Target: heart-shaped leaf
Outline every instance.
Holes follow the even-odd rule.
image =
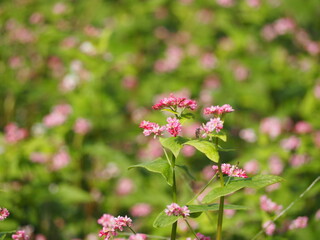
[[[219,187],[215,188],[206,195],[203,200],[204,203],[209,203],[222,196],[224,196],[234,192],[245,187],[258,189],[275,183],[283,181],[284,179],[280,177],[272,175],[258,175],[251,178],[233,178],[229,183],[229,184],[223,187]]]
[[[169,185],[172,186],[173,182],[173,173],[171,167],[166,159],[159,158],[155,160],[150,162],[146,162],[141,164],[130,166],[129,169],[134,168],[144,168],[151,172],[160,173],[166,180]]]
[[[191,140],[184,143],[184,144],[193,146],[194,147],[198,150],[203,153],[211,160],[215,162],[218,162],[219,158],[219,154],[217,150],[215,145],[211,142],[206,140],[198,139],[196,140]]]
[[[184,143],[188,141],[188,139],[178,136],[177,137],[161,138],[159,138],[161,145],[172,152],[175,157],[177,158],[181,149],[182,149]]]

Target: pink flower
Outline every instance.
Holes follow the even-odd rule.
[[[248,177],[243,169],[239,169],[236,165],[232,165],[224,163],[221,165],[221,169],[222,173],[227,175],[230,176],[244,178],[248,178]],[[216,174],[217,172],[218,174],[218,167],[217,165],[213,165],[212,168]]]
[[[194,155],[196,151],[196,149],[192,146],[188,145],[184,145],[181,151],[183,155],[183,156],[188,157],[190,157]]]
[[[147,239],[147,235],[146,234],[136,233],[138,234],[130,235],[129,240],[146,240]]]
[[[167,118],[168,125],[167,123],[166,128],[166,129],[169,133],[175,137],[180,133],[182,129],[181,124],[177,118],[172,118],[171,117]]]
[[[5,126],[5,140],[9,143],[16,143],[26,138],[28,134],[27,130],[22,128],[20,128],[14,123],[9,123],[9,124]]]
[[[39,152],[33,152],[32,154],[31,152],[30,159],[31,161],[37,163],[44,163],[48,161],[49,157],[49,156],[43,153]]]
[[[294,131],[299,134],[304,134],[312,132],[312,127],[308,122],[302,121],[298,121],[300,122],[297,122],[294,128]]]
[[[281,35],[293,32],[294,29],[296,25],[293,19],[287,18],[281,18],[274,22],[273,25],[275,30],[278,35]]]
[[[165,210],[166,215],[171,216],[181,216],[185,218],[189,216],[190,215],[190,211],[187,206],[180,207],[178,204],[174,203],[171,204],[166,206],[168,207]]]
[[[52,111],[52,112],[45,116],[43,120],[45,126],[50,127],[58,126],[63,124],[67,119],[67,117],[71,114],[72,110],[71,106],[67,104],[62,104],[55,106]]]
[[[250,128],[246,128],[248,129],[244,129],[240,130],[239,135],[239,137],[247,142],[254,143],[252,142],[256,142],[257,138],[256,134],[254,130]]]
[[[270,136],[269,137],[273,139],[280,135],[282,131],[281,120],[275,117],[269,117],[263,119],[260,124],[260,130],[261,132],[266,134]]]
[[[223,130],[223,121],[220,120],[220,118],[211,118],[210,121],[205,124],[204,124],[200,127],[200,131],[203,132],[201,135],[202,138],[206,138],[207,136],[215,131],[218,133],[222,128]]]
[[[276,229],[276,226],[273,221],[269,220],[271,221],[268,221],[263,224],[263,229],[264,227],[265,232],[267,235],[272,236],[274,233]]]
[[[19,230],[14,234],[12,235],[12,239],[15,240],[29,240],[29,236],[27,235],[26,234],[24,230]]]
[[[132,219],[126,216],[125,217],[119,216],[115,218],[114,219],[115,223],[114,226],[115,230],[123,231],[123,227],[127,227],[125,226],[131,227],[132,223]]]
[[[280,175],[282,173],[284,166],[283,162],[281,160],[278,156],[274,155],[269,158],[269,167],[271,174],[278,175]]]
[[[315,215],[315,218],[318,222],[320,219],[320,209],[318,209]]]
[[[250,174],[254,174],[258,173],[259,169],[259,165],[257,160],[250,160],[249,162],[245,163],[244,168],[245,171]]]
[[[79,134],[84,135],[90,130],[91,126],[90,122],[87,119],[83,118],[78,118],[76,121],[76,122],[73,128],[75,132]]]
[[[248,0],[246,1],[248,5],[249,6],[253,8],[256,8],[260,6],[261,3],[260,0]]]
[[[272,213],[273,212],[277,213],[281,211],[283,207],[281,206],[283,205],[279,205],[274,202],[265,195],[264,195],[260,197],[260,208],[264,211]]]
[[[304,154],[295,154],[289,159],[290,164],[294,167],[298,167],[305,164],[310,161],[310,157],[308,155]]]
[[[120,179],[117,185],[116,189],[116,193],[121,196],[124,196],[130,194],[134,189],[134,184],[132,180],[128,178],[124,178]]]
[[[161,126],[161,127],[157,124],[155,123],[143,120],[140,124],[140,126],[139,127],[144,129],[143,134],[146,136],[150,136],[148,135],[154,134],[155,137],[158,136],[162,135],[166,128],[165,126]]]
[[[113,226],[114,226],[115,223],[114,216],[113,216],[109,214],[103,214],[97,221],[97,223],[103,226],[104,227],[109,227],[109,228]]]
[[[217,4],[218,4],[223,7],[232,7],[234,4],[234,0],[216,0]]]
[[[108,240],[114,236],[118,235],[117,234],[116,230],[113,228],[107,227],[103,227],[103,228],[99,233],[99,237],[103,237],[103,236],[105,237],[104,240]]]
[[[54,170],[58,170],[64,167],[69,164],[70,160],[70,156],[67,151],[63,150],[60,150],[59,152],[55,154],[52,158],[52,169]]]
[[[0,221],[4,220],[5,219],[10,215],[9,211],[5,208],[1,208],[0,206]]]
[[[196,234],[199,239],[200,240],[211,240],[211,238],[200,233],[198,233]],[[198,239],[193,239],[196,240]]]
[[[215,56],[211,53],[205,53],[205,54],[201,56],[201,62],[200,62],[202,67],[205,69],[210,69],[214,68],[217,62],[217,60]]]
[[[305,228],[307,226],[308,222],[308,217],[306,216],[301,216],[292,221],[290,225],[289,224],[289,229],[291,230],[301,228]]]
[[[204,114],[207,115],[214,114],[216,116],[223,115],[221,114],[233,112],[235,110],[228,104],[224,104],[224,105],[220,107],[221,106],[214,106],[208,107],[204,109]]]
[[[282,140],[281,143],[280,142],[282,148],[286,150],[292,150],[297,149],[300,145],[300,140],[299,138],[295,136],[292,136],[288,138]]]
[[[177,110],[175,109],[179,108],[183,108],[183,109],[187,108],[191,110],[195,110],[197,106],[197,104],[195,100],[188,99],[184,97],[176,97],[172,94],[170,94],[170,97],[162,99],[159,102],[152,106],[153,109],[156,110],[160,110],[166,108]]]
[[[141,217],[148,216],[151,212],[152,209],[150,205],[146,203],[138,203],[140,204],[135,204],[130,210],[131,215],[134,217]]]

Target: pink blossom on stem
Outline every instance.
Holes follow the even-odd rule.
[[[298,121],[294,127],[294,131],[299,134],[304,134],[312,132],[312,126],[307,122],[303,121],[299,121],[299,123]]]
[[[174,203],[171,204],[166,206],[168,207],[165,210],[166,215],[171,216],[181,216],[185,218],[189,216],[190,215],[190,211],[187,206],[180,207],[178,204]]]
[[[232,165],[224,163],[221,165],[221,169],[222,173],[227,175],[230,176],[244,178],[248,178],[245,171],[244,170],[239,168],[235,165]],[[213,165],[212,168],[216,174],[217,172],[218,174],[218,167],[217,165]]]
[[[129,240],[146,240],[147,239],[147,235],[146,234],[138,233],[136,234],[130,235]]]
[[[148,135],[154,134],[155,137],[158,136],[162,135],[166,128],[165,126],[161,126],[161,127],[157,124],[155,123],[143,120],[140,124],[140,126],[139,127],[144,129],[143,134],[146,136],[150,136]]]
[[[55,154],[52,158],[52,169],[54,170],[58,170],[68,165],[70,161],[70,156],[68,152],[64,150],[60,150],[59,152]]]
[[[274,233],[276,229],[276,226],[273,221],[269,220],[271,221],[268,221],[263,224],[263,229],[264,227],[265,232],[267,235],[272,236]]]
[[[12,239],[15,240],[29,240],[29,236],[26,234],[24,230],[19,230],[14,234],[12,235]]]
[[[32,152],[30,156],[30,160],[33,162],[38,163],[44,163],[48,161],[49,160],[49,156],[44,153],[38,152]]]
[[[66,121],[68,116],[71,114],[72,110],[71,106],[67,104],[59,104],[61,105],[57,105],[53,108],[52,112],[45,116],[43,120],[44,125],[48,127],[52,127],[61,125]]]
[[[274,202],[265,195],[264,195],[260,197],[260,208],[264,211],[272,213],[273,212],[277,213],[281,211],[283,207],[281,206],[283,205],[279,205]]]
[[[308,222],[308,217],[306,216],[301,216],[292,221],[290,225],[289,224],[289,229],[291,230],[301,228],[305,228],[307,226]]]
[[[170,97],[162,99],[159,102],[152,106],[153,109],[156,110],[160,110],[166,108],[172,109],[181,108],[187,108],[191,110],[195,110],[197,106],[197,104],[195,100],[188,99],[184,97],[175,97],[171,92]]]
[[[214,106],[208,107],[204,109],[204,114],[207,115],[213,114],[217,116],[221,115],[225,113],[229,113],[234,111],[234,109],[228,104],[224,104],[224,105],[220,107],[221,106]]]
[[[261,133],[265,133],[265,134],[269,135],[269,137],[273,139],[280,135],[282,131],[282,128],[280,119],[276,117],[269,117],[263,119],[260,124],[260,129]]]
[[[303,165],[310,161],[310,157],[308,155],[304,154],[294,154],[294,156],[293,154],[289,160],[291,166],[294,167],[298,167]]]
[[[132,223],[132,219],[126,216],[125,217],[119,216],[115,218],[114,219],[115,223],[114,227],[116,230],[123,231],[123,227],[127,227],[125,226],[131,227]]]
[[[28,134],[27,130],[22,128],[19,128],[16,123],[9,123],[9,124],[5,126],[5,138],[6,142],[11,143],[16,143],[26,138]]]
[[[0,221],[4,220],[5,219],[10,215],[9,211],[5,208],[1,208],[0,206]]]
[[[234,4],[234,0],[216,0],[217,4],[218,4],[223,7],[227,7],[225,8],[229,7],[232,7]]]
[[[256,134],[254,130],[250,128],[248,128],[240,130],[239,135],[239,137],[247,142],[251,143],[256,142],[257,138]]]
[[[199,239],[200,240],[211,240],[211,238],[200,233],[198,233],[196,234]],[[193,239],[196,240],[198,239]]]
[[[114,226],[115,223],[114,216],[113,216],[109,214],[103,214],[97,221],[97,223],[103,226],[104,227],[109,227],[109,228],[113,226]]]
[[[281,160],[278,156],[274,155],[269,158],[269,167],[271,174],[278,175],[279,175],[283,172],[284,166],[283,162]]]
[[[245,162],[244,169],[245,171],[250,174],[257,174],[259,170],[259,164],[257,160],[252,160],[248,161],[246,164]]]
[[[223,130],[223,121],[220,120],[220,118],[211,118],[210,121],[205,124],[202,124],[201,128],[200,126],[200,132],[202,132],[201,136],[202,138],[206,138],[207,136],[215,131],[218,133],[222,128]]]
[[[299,138],[295,136],[292,136],[288,138],[282,140],[280,144],[283,149],[288,150],[292,150],[297,149],[300,145],[300,140]]]
[[[127,227],[125,226],[131,227],[132,222],[131,218],[130,218],[126,216],[124,217],[120,216],[116,217],[116,218],[111,215],[107,214],[103,214],[103,215],[99,220],[98,218],[98,223],[102,225],[103,227],[101,231],[99,233],[99,237],[104,237],[104,240],[108,240],[108,239],[112,238],[117,235],[117,231],[123,231],[123,227]]]
[[[117,185],[116,189],[116,193],[121,196],[124,196],[130,194],[134,189],[134,184],[132,180],[128,178],[124,178],[120,179]]]
[[[78,118],[75,123],[73,129],[76,133],[83,135],[87,134],[89,131],[91,127],[91,125],[89,121],[87,119],[83,118]]]
[[[111,227],[103,227],[103,228],[99,233],[99,237],[104,237],[104,240],[108,240],[113,237],[117,235],[117,233],[115,229]]]
[[[181,124],[177,118],[172,118],[171,117],[167,118],[168,125],[167,123],[166,128],[166,129],[169,133],[175,137],[181,132],[182,128]]]
[[[196,149],[192,146],[188,145],[184,145],[181,151],[181,154],[182,152],[183,156],[188,157],[190,157],[194,155],[196,151]]]

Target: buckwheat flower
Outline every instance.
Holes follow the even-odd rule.
[[[147,235],[145,234],[138,233],[136,234],[130,235],[129,240],[146,240],[147,239]]]
[[[202,138],[206,138],[209,134],[213,133],[214,131],[218,133],[222,128],[223,130],[223,121],[220,120],[220,118],[211,118],[210,121],[205,124],[202,124],[201,128],[200,126],[200,132],[204,132],[201,135]]]
[[[289,224],[289,229],[291,230],[301,228],[305,228],[307,226],[308,222],[308,217],[306,216],[301,216],[292,221],[290,225]]]
[[[199,240],[211,240],[211,238],[200,233],[198,233],[196,234]],[[197,240],[196,238],[195,240]]]
[[[132,219],[126,216],[125,217],[119,216],[115,218],[114,219],[115,223],[114,225],[114,229],[116,230],[123,231],[123,227],[127,227],[125,226],[131,227],[132,223]]]
[[[239,168],[235,165],[232,165],[223,163],[221,166],[221,169],[222,173],[227,175],[230,176],[244,178],[248,178],[245,171],[244,170]],[[218,167],[217,165],[213,165],[212,168],[213,169],[215,174],[218,173]]]
[[[190,215],[190,211],[187,206],[180,207],[178,204],[174,203],[171,204],[166,206],[168,207],[165,210],[166,215],[170,216],[174,215],[172,216],[181,216],[185,218],[186,217]]]
[[[268,221],[264,223],[263,226],[264,229],[266,234],[270,236],[272,236],[274,233],[276,229],[276,226],[273,221]]]
[[[29,240],[29,236],[26,234],[24,230],[19,230],[14,234],[12,235],[12,239],[15,240]]]
[[[134,217],[141,217],[148,216],[151,212],[152,209],[150,205],[146,203],[137,203],[139,204],[135,204],[130,210],[131,215]]]
[[[108,239],[112,238],[117,235],[117,233],[115,229],[111,227],[103,227],[103,228],[99,233],[99,237],[104,237],[104,240],[110,240]]]
[[[250,174],[257,174],[259,170],[259,164],[257,160],[250,160],[249,162],[245,163],[244,168],[245,171]]]
[[[318,209],[315,215],[315,218],[318,222],[320,219],[320,209]]]
[[[192,110],[196,109],[197,105],[196,101],[194,100],[188,99],[184,97],[176,97],[172,94],[169,94],[171,95],[167,98],[161,99],[159,102],[152,106],[153,109],[156,110],[160,110],[166,108],[177,110],[177,108],[181,108],[183,109],[187,108],[191,110]]]
[[[5,219],[10,215],[9,211],[5,208],[0,208],[0,221],[4,220]]]
[[[58,170],[68,165],[71,159],[69,154],[68,152],[64,150],[60,150],[59,152],[55,154],[52,158],[52,169],[54,170]]]
[[[271,156],[268,161],[269,165],[270,173],[275,175],[279,175],[283,172],[284,166],[283,162],[281,160],[278,156],[274,155],[275,156]]]
[[[146,136],[150,136],[148,135],[154,134],[155,137],[158,136],[162,135],[166,128],[165,126],[159,126],[158,124],[147,121],[145,121],[145,120],[141,122],[139,127],[144,129],[143,132],[143,134]]]
[[[84,135],[89,132],[90,128],[91,128],[91,124],[87,119],[83,118],[78,118],[75,123],[73,129],[76,133],[83,135]]]
[[[6,142],[11,143],[16,143],[26,138],[28,134],[27,130],[22,128],[19,128],[16,123],[9,123],[9,124],[5,126],[5,138]]]
[[[299,138],[295,136],[292,136],[288,138],[282,140],[280,144],[283,149],[288,150],[292,150],[297,149],[300,145],[301,141],[300,143],[300,138]]]
[[[114,216],[113,216],[109,214],[103,214],[97,221],[97,223],[103,226],[104,227],[109,227],[109,228],[114,226],[115,223]]]
[[[181,124],[177,118],[172,118],[171,117],[167,118],[168,125],[167,123],[166,128],[166,129],[169,133],[175,137],[180,133],[182,129]]]
[[[294,131],[299,134],[304,134],[312,132],[312,126],[307,122],[303,121],[299,121],[299,123],[298,121],[294,127]]]
[[[269,117],[263,119],[260,124],[260,132],[269,135],[269,137],[273,139],[280,135],[282,131],[282,127],[280,119],[276,117]]]
[[[264,211],[272,213],[273,212],[277,213],[281,211],[283,207],[281,206],[283,205],[279,205],[274,202],[265,195],[264,195],[260,197],[260,208]]]
[[[134,185],[133,181],[129,178],[121,178],[117,184],[116,191],[116,192],[118,195],[123,196],[127,195],[133,192],[134,188],[135,188]]]

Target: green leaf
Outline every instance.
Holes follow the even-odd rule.
[[[184,144],[193,146],[194,147],[198,150],[203,153],[211,160],[215,162],[218,162],[219,158],[219,155],[217,150],[215,146],[212,142],[206,140],[198,139],[196,140],[191,140],[184,143]]]
[[[159,138],[160,142],[162,145],[164,147],[170,150],[174,155],[177,158],[181,149],[182,148],[184,143],[188,141],[188,139],[178,136],[177,137],[161,138]]]
[[[129,169],[134,168],[144,168],[151,172],[159,173],[166,179],[167,183],[171,186],[173,185],[173,175],[171,167],[166,159],[159,158],[155,160],[150,162],[147,162],[129,167]]]
[[[211,137],[216,137],[220,139],[225,142],[227,141],[227,136],[225,132],[221,131],[217,133],[212,133],[208,135]]]
[[[234,192],[245,187],[258,189],[275,183],[283,181],[284,179],[280,177],[271,175],[258,175],[251,178],[232,178],[227,186],[215,188],[206,195],[203,200],[204,203],[209,203],[218,198],[222,196],[224,196]]]
[[[220,146],[218,146],[218,150],[223,152],[227,152],[234,151],[237,149],[227,149],[223,148]]]
[[[164,209],[157,217],[152,225],[157,228],[165,227],[172,224],[178,220],[180,218],[182,218],[182,216],[168,216],[166,215]],[[190,216],[192,217],[196,217],[200,216],[201,213],[207,211],[218,211],[219,209],[219,204],[210,204],[208,205],[187,205],[189,210],[190,210]],[[226,209],[243,210],[247,210],[248,208],[244,206],[228,204],[225,204],[224,207]]]
[[[166,111],[172,113],[176,115],[179,113],[170,109],[164,108],[166,109],[161,109],[161,111]]]
[[[194,115],[191,113],[184,113],[186,114],[181,114],[181,118],[188,119],[194,119]]]
[[[184,165],[174,165],[179,168],[184,172],[185,172],[185,173],[190,179],[195,180],[197,180],[195,178],[191,173],[188,167]]]
[[[0,240],[4,240],[6,238],[7,234],[12,234],[16,232],[17,231],[8,231],[6,232],[0,232]]]

